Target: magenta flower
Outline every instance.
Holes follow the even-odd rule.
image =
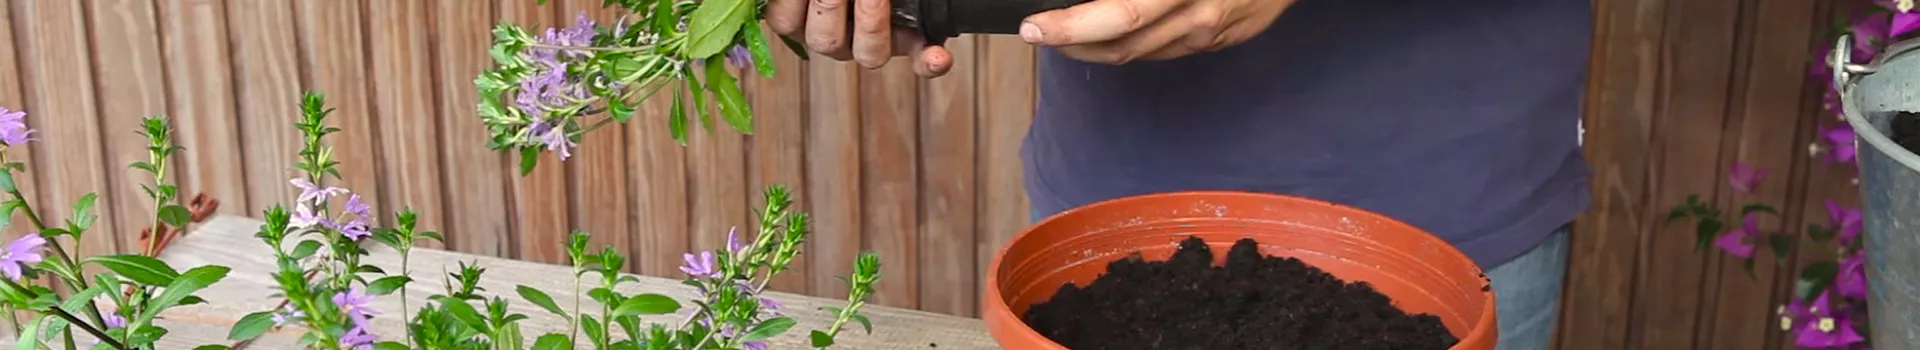
[[[682,272],[694,277],[699,277],[718,278],[722,274],[715,268],[715,255],[710,251],[702,251],[697,254],[691,253],[687,253],[683,254],[684,265],[679,268]]]
[[[1825,160],[1827,164],[1837,163],[1850,163],[1854,161],[1857,154],[1856,143],[1856,136],[1852,128],[1844,123],[1836,127],[1823,125],[1819,134],[1821,140],[1825,141],[1831,149],[1829,156]]]
[[[1897,38],[1920,28],[1920,13],[1899,10],[1896,2],[1891,0],[1875,0],[1876,4],[1888,10],[1892,13],[1891,18],[1885,32],[1887,37],[1892,38]]]
[[[0,107],[0,144],[11,145],[21,145],[31,141],[31,134],[36,132],[25,124],[24,119],[26,114],[22,111],[18,111],[10,110],[4,107]]]
[[[294,186],[302,191],[295,201],[303,203],[319,203],[331,197],[346,193],[346,190],[336,187],[325,187],[319,186],[307,179],[303,178],[295,178],[289,181]]]
[[[1734,162],[1729,172],[1728,179],[1730,186],[1742,193],[1751,193],[1756,190],[1760,181],[1764,179],[1768,172],[1764,169],[1760,169],[1738,162]]]
[[[1829,199],[1825,201],[1831,224],[1835,231],[1836,236],[1840,244],[1844,246],[1850,246],[1853,240],[1861,234],[1863,229],[1861,211],[1857,209],[1846,208]]]
[[[102,313],[101,316],[107,328],[119,328],[127,326],[127,320],[122,316],[116,313]]]
[[[382,314],[371,306],[374,299],[372,295],[367,294],[356,286],[349,290],[336,293],[331,299],[338,307],[349,315],[355,322],[355,324],[363,324],[370,317]]]
[[[1865,299],[1867,295],[1867,283],[1865,274],[1863,254],[1854,253],[1840,261],[1838,272],[1833,283],[1833,287],[1837,293],[1844,297],[1856,299]]]
[[[38,251],[46,245],[48,241],[36,232],[25,235],[7,244],[4,250],[0,252],[0,274],[4,274],[6,278],[16,280],[22,277],[25,266],[41,262],[45,259]]]
[[[358,324],[340,337],[339,341],[340,347],[355,350],[373,350],[373,344],[379,341],[379,337],[368,330],[365,324]]]
[[[1757,224],[1757,216],[1748,213],[1744,218],[1742,227],[1728,231],[1715,241],[1715,245],[1733,255],[1745,258],[1751,258],[1755,250],[1760,237],[1760,231]]]
[[[1822,293],[1808,310],[1812,318],[1800,325],[1799,329],[1795,332],[1796,336],[1795,345],[1804,348],[1812,348],[1819,349],[1843,347],[1866,341],[1853,327],[1848,313],[1843,310],[1837,310],[1831,305],[1828,293]]]
[[[1782,331],[1791,331],[1813,318],[1810,307],[1804,303],[1802,298],[1796,297],[1791,297],[1789,303],[1776,309],[1776,314],[1779,319],[1779,326]]]

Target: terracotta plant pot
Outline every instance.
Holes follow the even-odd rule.
[[[1261,244],[1264,255],[1295,257],[1347,281],[1367,281],[1408,313],[1427,313],[1439,316],[1447,329],[1461,340],[1452,349],[1493,349],[1497,339],[1494,296],[1477,264],[1439,238],[1410,225],[1363,210],[1305,198],[1242,192],[1178,192],[1115,199],[1063,212],[1026,229],[996,253],[990,269],[981,313],[993,337],[1003,348],[1028,350],[1065,349],[1027,326],[1020,318],[1031,305],[1048,300],[1061,286],[1073,281],[1085,285],[1104,272],[1108,263],[1137,251],[1149,260],[1166,260],[1176,249],[1176,242],[1189,236],[1200,236],[1217,251],[1226,251],[1236,239],[1252,238]],[[1216,257],[1215,265],[1224,263],[1225,253]]]

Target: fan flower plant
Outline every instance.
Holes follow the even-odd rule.
[[[340,181],[336,156],[326,139],[342,130],[327,123],[332,110],[319,92],[302,95],[295,127],[303,140],[287,184],[294,201],[266,209],[256,237],[272,250],[275,307],[242,316],[227,332],[231,343],[201,345],[196,350],[241,349],[271,330],[299,334],[298,345],[311,349],[635,349],[767,349],[772,338],[799,326],[778,301],[764,294],[770,280],[788,269],[810,233],[808,215],[791,209],[792,195],[780,185],[766,189],[755,229],[727,231],[723,250],[685,253],[682,282],[696,292],[689,301],[655,293],[624,294],[620,286],[640,283],[636,276],[619,274],[627,259],[613,247],[590,248],[587,232],[572,232],[564,244],[574,284],[571,290],[545,290],[520,284],[510,298],[479,287],[487,269],[464,261],[441,277],[446,288],[424,298],[424,305],[410,305],[407,286],[416,280],[409,257],[417,242],[443,240],[442,234],[415,227],[421,213],[403,208],[392,212],[394,225],[383,228],[370,200]],[[488,148],[519,152],[521,173],[532,171],[541,152],[551,152],[564,161],[585,132],[633,117],[635,104],[667,89],[673,101],[671,137],[684,144],[691,122],[710,128],[709,105],[735,130],[752,132],[752,115],[733,69],[773,75],[771,55],[758,22],[763,0],[606,0],[605,4],[628,13],[615,23],[599,24],[582,15],[573,25],[536,31],[506,23],[495,28],[494,67],[476,78],[480,117],[490,131]],[[74,199],[71,217],[59,222],[39,215],[12,179],[28,166],[9,157],[6,149],[36,140],[23,111],[0,110],[0,226],[13,225],[16,214],[25,217],[33,232],[0,246],[0,306],[18,334],[16,349],[156,349],[169,331],[154,321],[167,309],[209,302],[192,294],[224,279],[232,269],[210,264],[181,271],[156,257],[164,238],[145,239],[143,254],[83,255],[76,244],[97,221],[92,194]],[[166,160],[183,148],[174,144],[168,118],[146,118],[139,133],[148,139],[148,160],[130,165],[151,175],[140,187],[153,203],[151,233],[191,225],[192,212],[180,203],[179,188],[169,182]],[[864,252],[855,257],[844,304],[826,309],[835,319],[807,333],[807,344],[824,349],[855,325],[871,333],[871,324],[861,312],[880,277],[878,256]],[[515,302],[529,303],[566,322],[565,331],[529,335],[519,323],[532,317],[508,311]],[[374,266],[365,257],[384,249],[400,256],[400,266]],[[402,304],[398,310],[381,310],[373,300],[397,294]],[[379,329],[374,320],[398,317],[405,329]]]

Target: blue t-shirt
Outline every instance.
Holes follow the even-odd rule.
[[[1039,62],[1037,115],[1022,148],[1028,193],[1036,210],[1044,215],[1115,197],[1180,190],[1246,190],[1306,196],[1347,204],[1399,219],[1442,236],[1488,269],[1516,257],[1568,222],[1588,206],[1588,169],[1579,150],[1579,122],[1592,27],[1590,0],[1300,0],[1261,35],[1228,49],[1169,61],[1139,62],[1118,66],[1080,62],[1043,49]]]

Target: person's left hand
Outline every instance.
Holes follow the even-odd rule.
[[[1077,6],[1040,13],[1027,17],[1019,33],[1027,43],[1057,47],[1064,55],[1084,61],[1115,64],[1138,60],[1162,60],[1216,50],[1238,44],[1262,32],[1287,8],[1297,0],[1094,0]]]

